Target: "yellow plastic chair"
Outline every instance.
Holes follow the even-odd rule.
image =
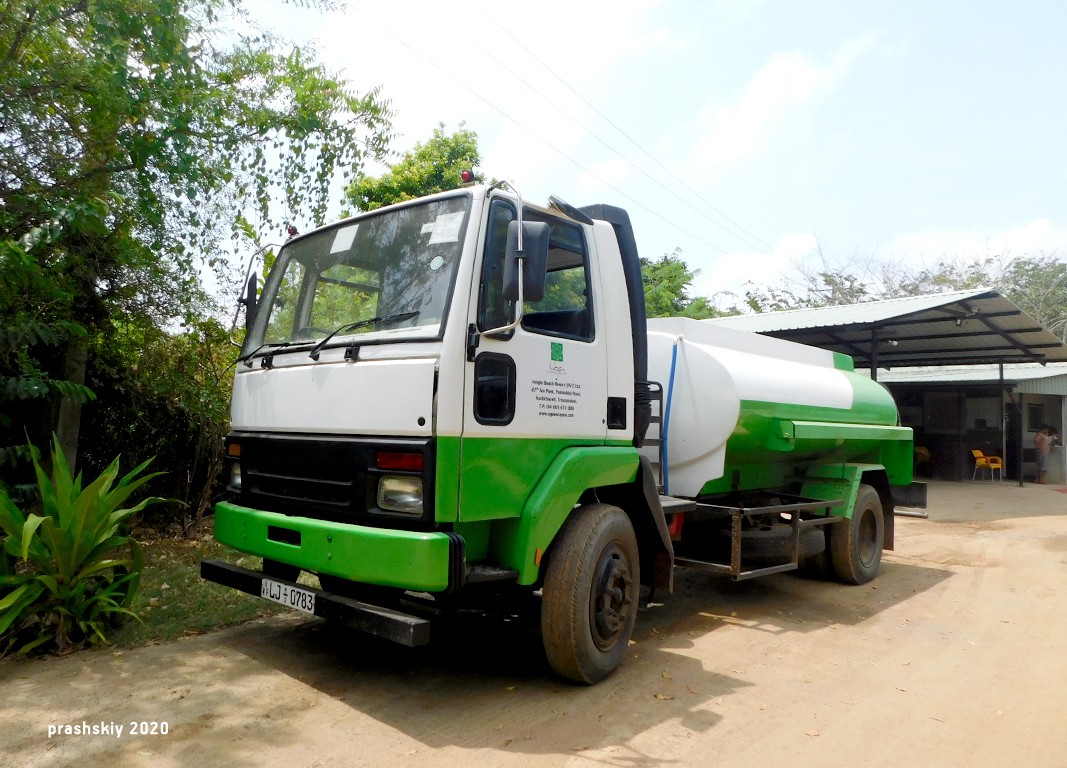
[[[914,471],[918,472],[920,465],[929,465],[932,459],[932,455],[929,449],[924,446],[913,446],[914,462]]]
[[[977,449],[972,449],[972,454],[975,459],[975,467],[972,476],[972,481],[976,478],[977,472],[981,469],[988,469],[990,472],[990,480],[993,481],[994,477],[994,470],[1000,470],[1000,480],[1003,481],[1003,462],[1001,457],[988,455]]]

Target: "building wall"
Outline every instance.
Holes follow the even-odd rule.
[[[920,476],[950,480],[969,480],[974,475],[975,463],[972,450],[977,449],[986,454],[1002,457],[1005,465],[1004,479],[1018,479],[1018,416],[1009,394],[1003,394],[1003,422],[1001,416],[1001,394],[996,384],[970,386],[925,384],[897,384],[889,383],[888,387],[898,402],[902,423],[915,429],[915,445],[927,448],[933,457],[930,461],[917,464],[916,471]],[[1022,440],[1023,476],[1026,481],[1035,481],[1037,474],[1034,438],[1041,423],[1048,423],[1062,434],[1067,423],[1067,398],[1061,395],[1015,394],[1016,400],[1022,403],[1024,432]],[[1049,481],[1063,483],[1067,477],[1067,451],[1060,449],[1054,453],[1055,473],[1050,472]]]
[[[1024,394],[1017,395],[1022,399],[1024,415],[1024,479],[1035,480],[1037,476],[1036,451],[1034,439],[1042,424],[1047,424],[1056,429],[1062,440],[1064,429],[1064,397],[1059,395]],[[1067,468],[1064,463],[1067,458],[1067,453],[1061,448],[1053,451],[1050,462],[1049,482],[1063,483]]]

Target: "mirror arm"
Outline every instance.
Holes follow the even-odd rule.
[[[520,277],[518,283],[518,296],[516,313],[516,317],[511,323],[497,328],[481,331],[479,335],[486,336],[509,332],[519,326],[523,318],[523,287],[522,272],[524,265],[524,257],[520,252],[516,252],[516,258],[518,262],[518,269]]]
[[[481,331],[480,335],[485,336],[508,332],[519,326],[523,317],[524,303],[523,299],[524,265],[523,220],[522,216],[523,204],[521,193],[510,179],[507,183],[517,197],[517,215],[518,225],[516,254],[518,277],[518,299],[515,319],[509,324],[493,329]]]
[[[280,247],[276,244],[271,243],[262,247],[255,252],[250,259],[242,284],[242,295],[244,294],[251,272],[253,263],[257,257],[269,248]],[[236,328],[241,304],[247,304],[248,300],[244,298],[239,298],[229,334],[229,339],[230,343],[240,349],[243,345],[234,339],[234,335]]]

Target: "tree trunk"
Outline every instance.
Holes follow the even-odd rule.
[[[60,402],[56,435],[71,472],[75,473],[82,404],[65,397]],[[87,337],[72,337],[68,342],[65,360],[65,376],[68,381],[79,386],[84,386],[87,364]]]

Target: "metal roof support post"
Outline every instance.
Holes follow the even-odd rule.
[[[1006,433],[1005,416],[1004,393],[1004,362],[999,362],[999,385],[998,389],[999,397],[1000,418],[1001,448],[1000,454],[1002,467],[1001,468],[1001,480],[1003,480],[1003,464],[1006,460]]]
[[[965,400],[965,390],[961,388],[957,393],[958,399],[958,465],[959,475],[958,479],[962,482],[965,478],[966,459],[965,450],[966,413]]]
[[[1023,464],[1024,440],[1026,431],[1024,405],[1024,394],[1020,392],[1018,406],[1019,416],[1018,439],[1018,458],[1017,462],[1019,487],[1024,487]]]
[[[1008,388],[1007,394],[1018,414],[1018,444],[1016,468],[1018,472],[1019,487],[1023,487],[1024,483],[1023,478],[1023,445],[1024,431],[1022,399],[1023,397],[1022,393],[1019,394],[1019,400],[1016,401],[1015,394]]]
[[[874,328],[871,332],[871,337],[869,358],[870,370],[870,376],[872,381],[877,381],[878,355],[878,339],[877,337],[878,329]]]

